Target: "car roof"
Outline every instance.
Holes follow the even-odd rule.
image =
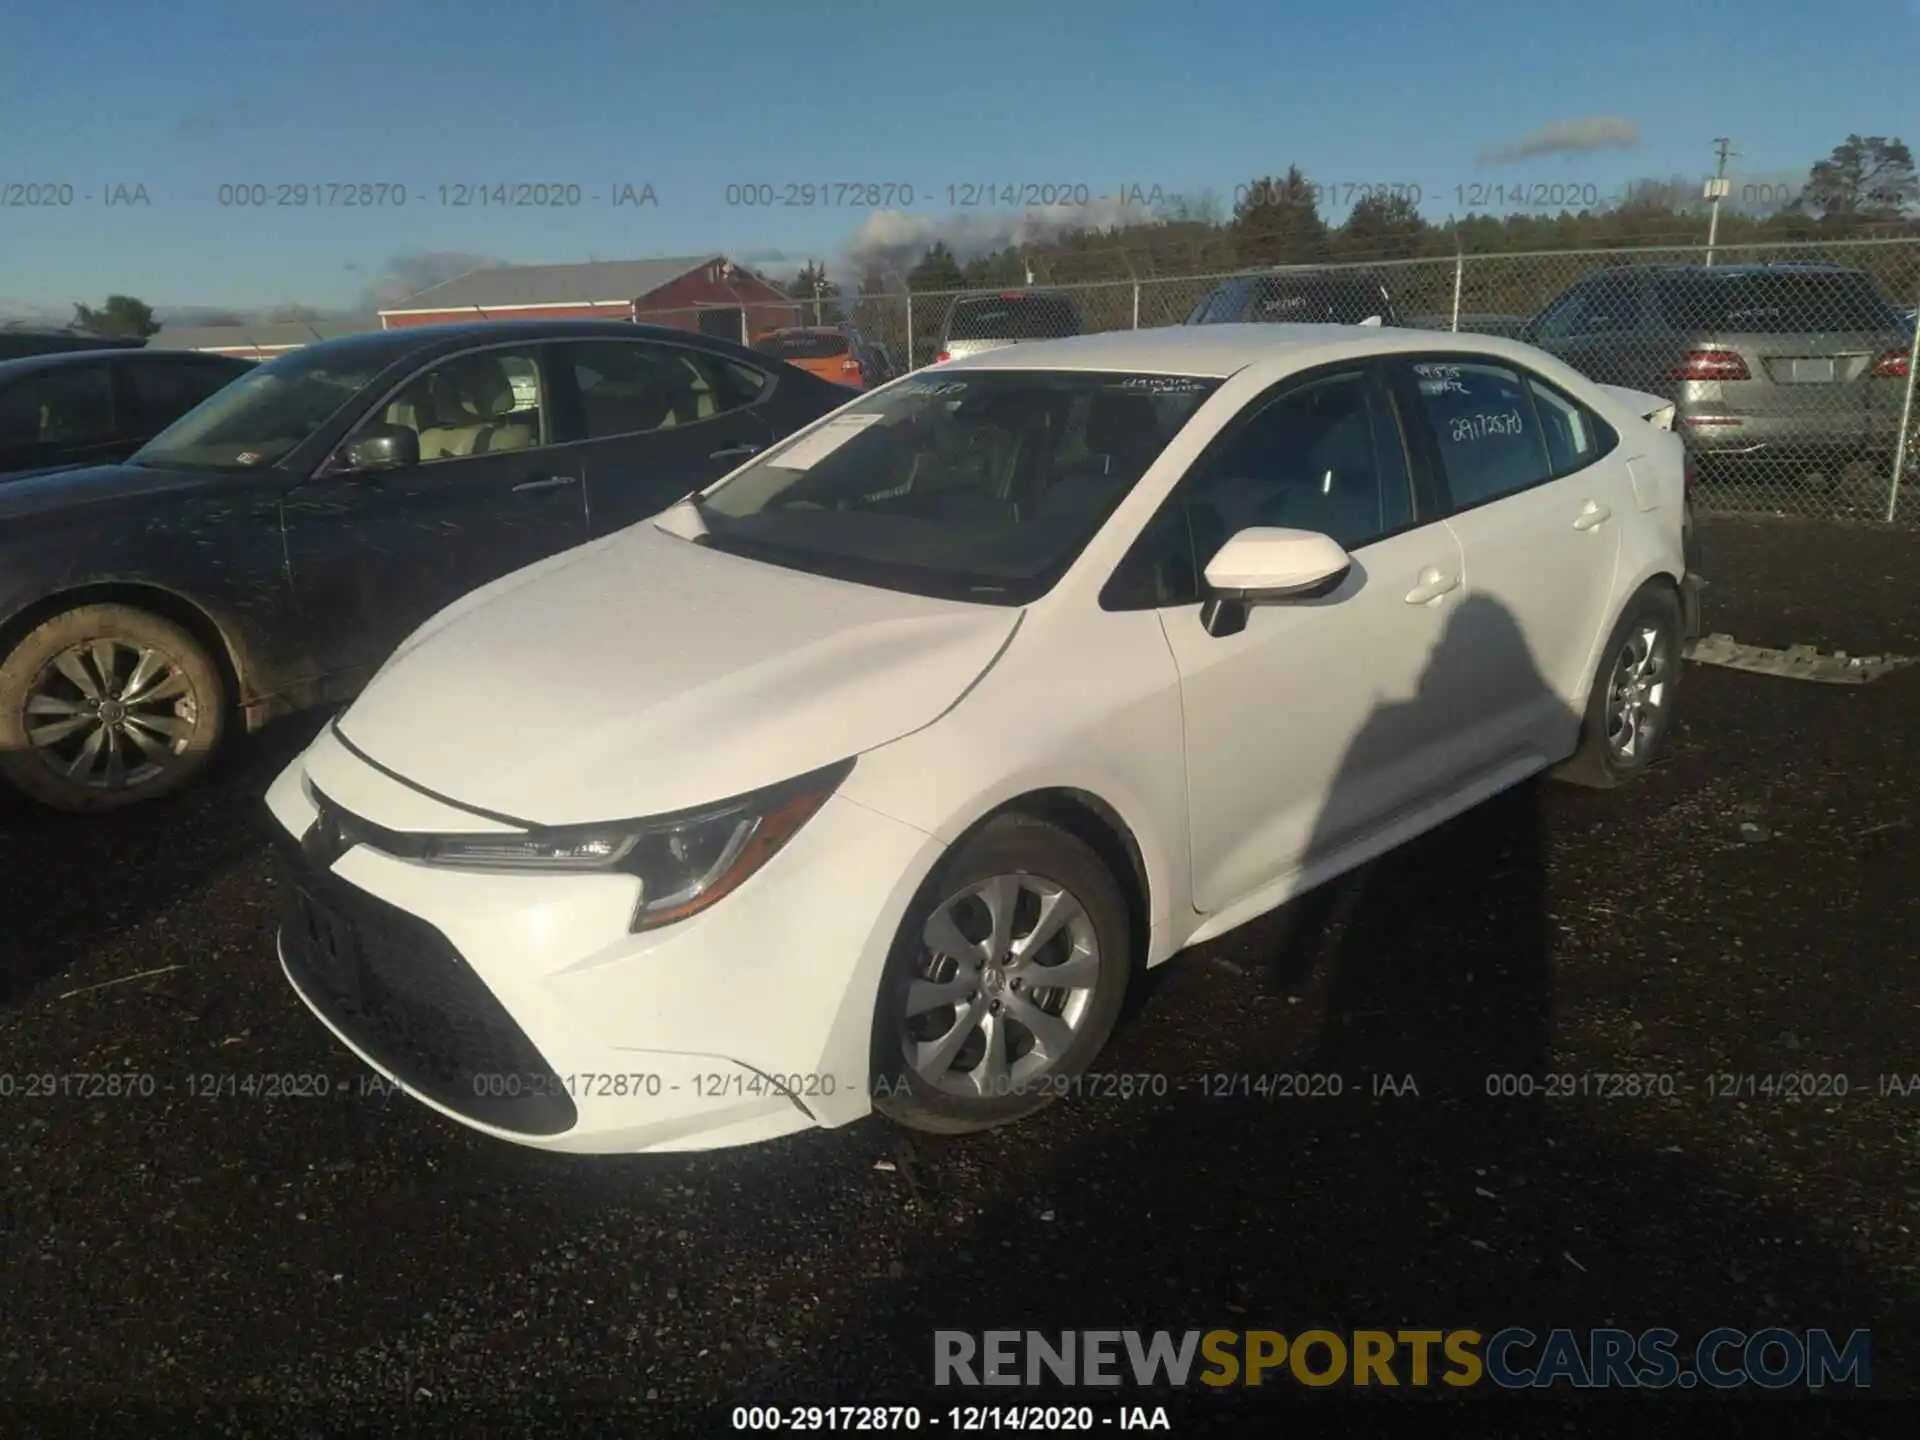
[[[0,380],[11,379],[26,373],[69,366],[108,364],[123,365],[127,364],[142,365],[168,360],[186,360],[243,365],[251,363],[240,358],[189,351],[154,350],[143,348],[102,348],[66,350],[0,360]]]
[[[1284,360],[1294,368],[1375,354],[1415,351],[1465,352],[1535,362],[1539,354],[1530,347],[1503,338],[1442,331],[1337,324],[1227,323],[1106,332],[1018,344],[941,364],[936,370],[1078,370],[1173,374],[1223,379],[1253,365]]]
[[[480,320],[376,330],[317,341],[285,355],[333,351],[370,352],[387,356],[395,363],[407,357],[457,349],[466,344],[508,345],[571,338],[591,339],[656,340],[699,347],[763,365],[782,363],[729,339],[673,327],[609,319],[530,319],[522,320]]]
[[[1829,262],[1807,261],[1787,261],[1783,262],[1747,262],[1707,265],[1695,263],[1664,263],[1608,267],[1593,274],[1622,275],[1645,274],[1669,277],[1698,277],[1733,278],[1772,274],[1855,275],[1866,273],[1854,268]]]

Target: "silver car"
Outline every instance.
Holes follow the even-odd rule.
[[[1676,428],[1696,458],[1717,468],[1741,461],[1804,462],[1811,465],[1892,455],[1897,439],[1911,332],[1868,274],[1819,264],[1747,264],[1709,267],[1686,265],[1639,266],[1595,271],[1557,298],[1529,323],[1522,337],[1598,381],[1674,398]]]
[[[939,335],[935,364],[1019,343],[1062,338],[1085,333],[1085,323],[1078,306],[1067,294],[1042,291],[1020,291],[958,296],[950,305]]]

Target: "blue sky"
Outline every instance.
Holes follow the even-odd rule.
[[[695,3],[527,3],[334,0],[322,5],[126,0],[69,5],[0,1],[0,185],[73,186],[71,207],[0,207],[0,307],[50,306],[126,291],[161,307],[352,306],[374,288],[436,277],[470,257],[537,263],[722,251],[786,276],[804,255],[841,256],[869,213],[839,203],[766,209],[726,203],[729,184],[890,183],[916,191],[912,223],[883,222],[897,238],[943,223],[948,185],[1047,183],[1112,197],[1125,186],[1230,197],[1236,183],[1298,162],[1318,184],[1418,186],[1429,215],[1458,208],[1457,185],[1561,184],[1614,192],[1633,177],[1707,174],[1715,135],[1735,137],[1737,177],[1794,179],[1850,131],[1919,140],[1920,0],[1710,0],[1551,5],[1534,0],[1327,0],[1310,5],[1237,0],[699,1]],[[221,185],[404,186],[405,206],[246,208],[220,204]],[[1637,143],[1485,165],[1475,157],[1556,125],[1597,121]],[[578,184],[581,204],[545,209],[442,205],[439,187],[507,182]],[[147,205],[106,205],[114,187],[144,187]],[[613,196],[649,185],[655,204],[617,206]],[[968,234],[993,230],[975,209]]]

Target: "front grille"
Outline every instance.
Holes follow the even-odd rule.
[[[285,961],[296,982],[323,1015],[376,1062],[413,1089],[469,1119],[526,1135],[555,1135],[572,1128],[578,1112],[558,1075],[448,938],[435,927],[343,881],[282,838],[285,897],[280,934]]]

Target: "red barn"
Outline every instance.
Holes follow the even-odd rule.
[[[747,343],[751,334],[799,322],[801,307],[775,285],[718,254],[689,257],[545,266],[501,266],[476,269],[411,296],[378,314],[383,328],[492,319],[597,318],[639,321],[689,330]]]

